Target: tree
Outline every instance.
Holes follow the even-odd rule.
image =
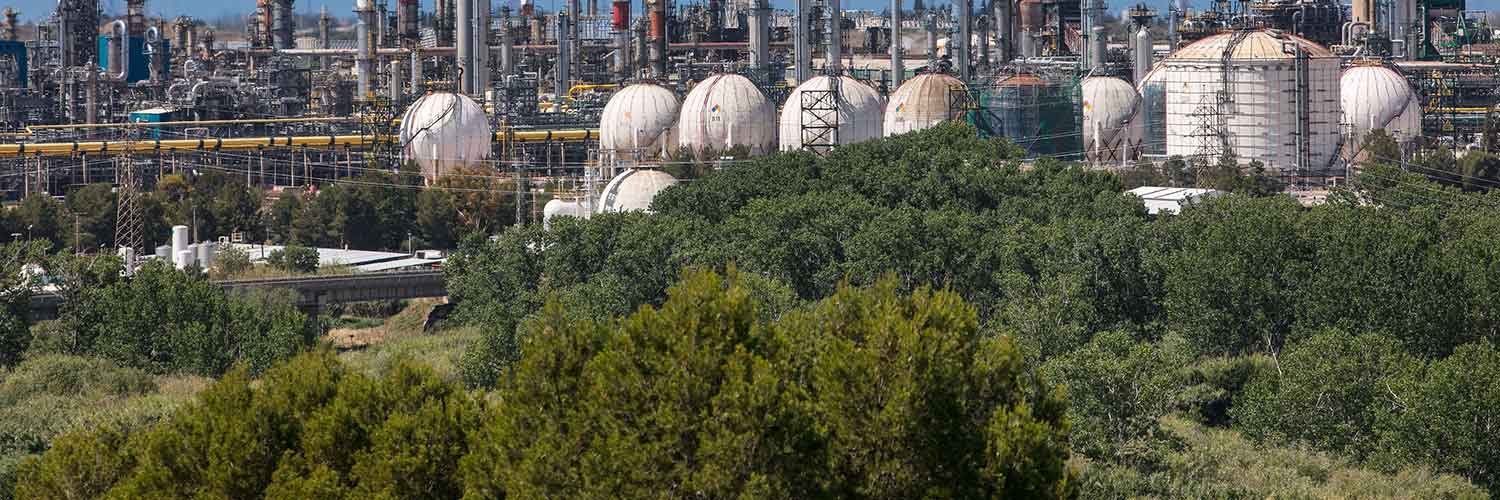
[[[35,241],[31,242],[10,242],[0,247],[0,368],[9,367],[19,362],[33,339],[30,330],[31,300],[34,275],[26,266],[38,263],[44,251],[44,242]]]
[[[80,232],[77,239],[80,250],[112,249],[116,222],[116,199],[112,185],[105,183],[95,183],[74,190],[67,195],[65,203],[68,211],[76,217]],[[69,237],[69,245],[73,242]]]
[[[1174,408],[1175,397],[1183,388],[1173,371],[1189,361],[1181,351],[1162,345],[1135,341],[1127,332],[1113,331],[1096,334],[1088,344],[1077,350],[1047,361],[1042,367],[1042,373],[1049,379],[1062,384],[1067,388],[1073,445],[1079,452],[1091,457],[1130,464],[1142,459],[1137,456],[1159,432],[1158,420]]]
[[[320,262],[320,258],[316,249],[297,245],[291,245],[277,250],[273,250],[267,257],[268,264],[277,269],[289,272],[306,274],[318,272]]]
[[[1382,442],[1397,463],[1427,463],[1442,471],[1452,472],[1488,489],[1492,495],[1500,493],[1500,448],[1495,447],[1495,429],[1500,428],[1500,417],[1495,410],[1500,404],[1500,352],[1492,343],[1485,341],[1461,346],[1450,356],[1432,364],[1422,377],[1413,376],[1393,385],[1394,404],[1379,416],[1379,427],[1384,438]]]
[[[287,191],[280,194],[266,209],[265,220],[268,227],[268,243],[285,245],[293,241],[294,222],[302,210],[302,204],[303,196],[298,192]]]
[[[1293,344],[1280,359],[1278,370],[1263,372],[1251,380],[1242,398],[1231,411],[1238,428],[1255,438],[1307,443],[1318,449],[1362,459],[1379,450],[1381,446],[1377,439],[1376,419],[1380,412],[1394,403],[1390,389],[1394,381],[1402,380],[1416,372],[1420,362],[1403,351],[1401,345],[1391,338],[1376,334],[1354,335],[1338,330],[1332,330]]]
[[[66,246],[62,232],[64,225],[63,214],[65,206],[50,196],[34,193],[24,198],[16,210],[17,217],[15,231],[20,234],[20,238],[28,240],[42,240],[48,242],[52,248],[62,248]]]

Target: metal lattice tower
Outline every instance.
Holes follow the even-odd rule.
[[[824,157],[838,144],[839,108],[841,79],[837,76],[829,76],[830,85],[828,89],[818,90],[807,89],[800,92],[801,120],[801,136],[803,148]]]
[[[140,215],[139,201],[141,184],[135,163],[131,158],[122,156],[115,159],[115,167],[120,179],[118,191],[116,231],[115,236],[116,246],[120,248],[132,248],[136,255],[142,255],[144,248],[143,220]]]

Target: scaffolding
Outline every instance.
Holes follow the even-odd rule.
[[[820,90],[807,89],[800,92],[801,126],[800,132],[804,149],[822,156],[829,154],[838,143],[840,87],[839,78],[831,76],[829,88]]]

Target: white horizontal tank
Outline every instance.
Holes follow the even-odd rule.
[[[849,76],[817,76],[802,83],[789,94],[780,114],[780,135],[781,151],[801,150],[806,144],[825,145],[836,138],[835,144],[844,145],[880,138],[882,135],[884,104],[875,89]],[[827,93],[834,88],[834,81],[838,84],[837,93]],[[824,102],[836,95],[836,112],[834,102]],[[833,130],[819,129],[833,125]]]
[[[1332,169],[1340,143],[1340,59],[1322,46],[1301,37],[1269,30],[1212,35],[1185,47],[1168,57],[1163,63],[1166,71],[1166,154],[1215,161],[1225,144],[1242,164],[1258,159],[1273,173],[1319,175]],[[1305,55],[1305,68],[1299,68],[1297,49]],[[1306,142],[1299,140],[1301,125],[1306,124]],[[1299,86],[1299,69],[1305,70],[1305,81]]]

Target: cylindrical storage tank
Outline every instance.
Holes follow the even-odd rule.
[[[491,153],[492,132],[487,118],[482,108],[467,96],[444,92],[425,95],[411,104],[403,115],[400,131],[400,139],[403,146],[402,155],[403,161],[415,161],[429,185],[447,171],[457,167],[482,165]]]
[[[1087,160],[1094,163],[1121,163],[1135,158],[1139,139],[1135,137],[1130,126],[1130,120],[1135,113],[1139,100],[1135,90],[1128,82],[1114,77],[1088,77],[1081,82],[1082,101],[1083,141]]]
[[[655,196],[663,190],[678,183],[674,177],[664,172],[653,170],[630,169],[621,173],[611,180],[602,191],[597,209],[601,213],[635,211],[650,212],[650,206]]]
[[[1081,149],[1079,115],[1077,111],[1078,101],[1073,91],[1078,87],[1045,80],[1032,74],[1019,74],[1003,78],[997,82],[988,108],[998,110],[999,134],[1008,138],[1033,155],[1076,155]]]
[[[849,76],[819,76],[808,80],[793,90],[788,97],[780,115],[780,137],[781,151],[801,150],[806,145],[845,145],[880,138],[882,134],[884,105],[875,89]],[[834,81],[838,87],[836,92],[828,92],[834,89]],[[836,106],[831,100],[837,98]]]
[[[1406,79],[1397,72],[1382,66],[1367,65],[1352,67],[1344,71],[1340,81],[1342,120],[1347,136],[1345,143],[1347,152],[1356,153],[1362,148],[1366,136],[1371,130],[1383,129],[1399,141],[1409,140],[1421,136],[1421,108],[1419,99]]]
[[[1136,90],[1140,100],[1136,113],[1132,120],[1132,125],[1140,139],[1140,149],[1142,154],[1165,155],[1166,141],[1166,85],[1165,80],[1166,72],[1163,65],[1158,64],[1149,71],[1141,82],[1137,83]]]
[[[171,240],[171,255],[175,255],[179,252],[186,250],[190,241],[189,230],[188,226],[182,225],[177,225],[172,227]]]
[[[955,93],[967,93],[967,88],[959,79],[943,74],[928,73],[916,76],[902,84],[890,97],[886,105],[883,121],[883,134],[887,137],[928,128],[953,118],[952,104]]]
[[[674,92],[658,84],[642,83],[628,86],[612,95],[602,112],[600,122],[600,150],[619,159],[644,159],[657,157],[665,150],[675,149],[677,141],[676,124],[680,110],[680,104]]]
[[[775,108],[754,83],[744,76],[732,74],[716,74],[698,83],[684,99],[678,124],[680,147],[688,148],[699,158],[740,147],[747,149],[750,155],[762,155],[774,151],[776,146]]]
[[[215,253],[216,245],[212,243],[202,243],[197,245],[196,254],[196,261],[200,267],[206,269],[212,266]]]
[[[193,259],[192,250],[182,250],[175,253],[173,263],[175,268],[181,270],[191,266]]]
[[[1261,161],[1269,172],[1293,175],[1324,175],[1332,166],[1339,146],[1339,90],[1340,60],[1324,47],[1301,37],[1267,30],[1213,35],[1180,49],[1166,59],[1166,154],[1216,161],[1226,145],[1241,163]],[[1286,51],[1292,46],[1304,54],[1306,81],[1298,77],[1301,64],[1298,57]]]

